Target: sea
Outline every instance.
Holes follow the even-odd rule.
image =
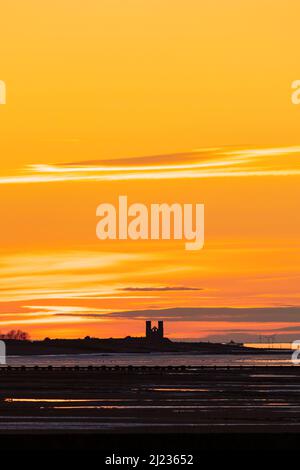
[[[215,355],[168,353],[114,353],[51,355],[17,356],[8,356],[6,359],[6,365],[15,366],[46,366],[50,365],[55,366],[90,366],[88,365],[100,366],[104,365],[109,366],[127,366],[129,365],[136,366],[237,366],[293,366],[292,357],[292,352],[277,354],[260,354],[250,355],[246,354],[238,355],[223,355],[221,354]]]

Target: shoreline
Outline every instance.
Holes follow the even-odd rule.
[[[83,372],[87,371],[110,372],[117,372],[121,373],[128,372],[135,372],[139,371],[144,372],[168,372],[172,371],[193,372],[198,373],[202,371],[212,371],[249,370],[266,369],[268,372],[273,369],[284,369],[299,368],[300,364],[296,365],[291,363],[291,365],[272,365],[274,364],[266,365],[265,364],[259,365],[206,365],[167,365],[165,366],[151,365],[86,365],[86,366],[74,364],[74,365],[33,365],[29,366],[25,365],[0,365],[0,371],[4,372],[17,371],[21,372],[28,371],[47,371],[51,372],[60,371],[74,371]]]
[[[95,349],[84,352],[84,349],[47,350],[34,348],[22,349],[17,348],[14,352],[11,347],[7,347],[7,352],[6,357],[41,356],[70,356],[74,355],[83,356],[91,356],[96,355],[100,356],[121,355],[119,356],[140,354],[145,355],[165,355],[184,356],[188,355],[203,356],[218,356],[222,355],[226,356],[231,355],[235,356],[260,355],[279,355],[290,354],[294,351],[291,349],[277,349],[255,348],[246,348],[237,350],[223,349],[220,350],[216,349],[205,349],[201,350],[197,349],[183,350],[124,350],[120,351],[114,350],[100,350]]]
[[[186,354],[203,355],[233,355],[285,354],[291,351],[289,349],[261,348],[248,347],[237,343],[231,343],[225,344],[221,343],[199,342],[174,342],[162,336],[160,337],[156,335],[152,338],[148,336],[139,338],[128,337],[124,338],[115,338],[103,339],[87,337],[83,339],[53,339],[47,338],[42,341],[19,340],[9,339],[4,342],[7,356],[61,355],[88,354],[150,354],[152,353],[186,355]]]

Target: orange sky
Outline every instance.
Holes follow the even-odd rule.
[[[252,337],[256,334],[278,333],[285,337],[300,333],[300,322],[283,309],[266,320],[261,312],[246,321],[232,310],[225,322],[221,311],[201,321],[201,312],[188,317],[185,308],[230,307],[299,307],[300,217],[300,145],[299,138],[300,106],[291,105],[291,84],[300,74],[295,45],[299,42],[299,2],[243,0],[178,1],[111,0],[82,2],[28,0],[24,5],[12,0],[1,7],[0,52],[0,78],[7,84],[7,104],[0,107],[0,221],[0,330],[23,328],[33,337],[122,336],[128,334],[142,334],[149,309],[182,309],[174,319],[170,310],[166,329],[170,337]],[[186,252],[182,242],[100,242],[95,235],[97,204],[116,201],[120,194],[128,195],[129,202],[205,203],[205,248],[198,252]]]

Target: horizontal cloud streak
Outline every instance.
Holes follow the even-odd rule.
[[[204,290],[201,288],[190,287],[180,286],[167,286],[163,287],[126,287],[118,290],[125,291],[127,291],[132,292],[130,291],[137,292],[154,292],[175,291],[197,291]]]
[[[49,164],[31,165],[14,175],[0,177],[0,184],[20,184],[49,183],[73,181],[114,181],[171,179],[244,177],[263,176],[291,176],[300,175],[300,147],[288,147],[284,148],[246,149],[217,148],[197,150],[190,152],[112,160],[99,160],[75,162],[60,164]]]
[[[246,323],[279,323],[299,323],[300,327],[300,307],[245,308],[207,307],[201,307],[197,308],[179,308],[155,309],[124,311],[113,312],[106,314],[108,318],[116,318],[129,320],[135,319],[139,320],[150,319],[158,319],[185,322],[221,322]],[[98,314],[83,314],[83,316],[97,318]],[[64,315],[62,312],[55,315]],[[103,314],[100,315],[103,319]]]

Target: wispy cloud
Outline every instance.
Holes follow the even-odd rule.
[[[110,287],[115,282],[120,282],[120,277],[126,278],[127,262],[136,263],[136,270],[151,256],[146,254],[100,252],[94,251],[66,251],[58,252],[34,252],[26,254],[22,253],[7,254],[1,257],[0,267],[1,297],[2,302],[6,301],[41,299],[48,299],[60,297],[66,298],[99,297],[113,298],[122,295]]]
[[[63,164],[38,164],[30,165],[13,175],[0,176],[0,184],[19,184],[50,183],[72,181],[111,181],[171,179],[206,178],[222,178],[264,176],[285,176],[300,175],[300,146],[293,147],[253,149],[222,148],[202,149],[187,152],[152,156],[146,156],[113,160],[100,160],[73,162],[67,162]]]
[[[170,286],[158,287],[153,286],[149,287],[126,287],[118,290],[126,291],[141,292],[152,292],[177,291],[198,291],[202,290],[204,289],[195,287],[177,286]]]

